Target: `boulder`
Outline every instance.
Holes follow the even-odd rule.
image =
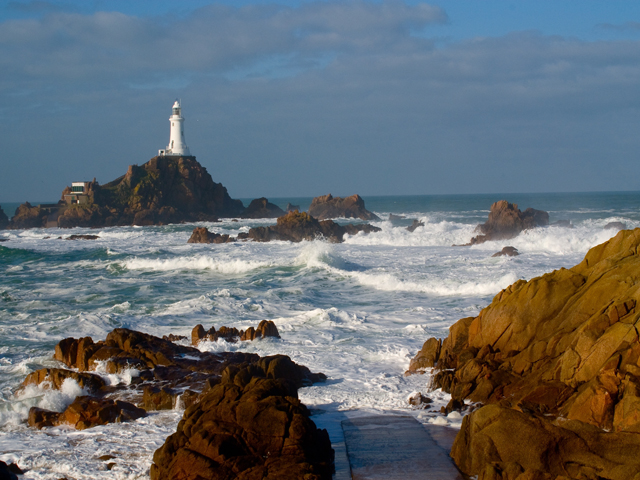
[[[252,200],[249,205],[241,216],[244,218],[256,219],[261,218],[277,218],[285,214],[285,211],[276,205],[269,202],[266,198],[262,197],[262,198]]]
[[[248,233],[238,235],[238,239],[249,239],[260,242],[266,242],[276,240],[297,242],[314,240],[319,238],[323,238],[334,243],[339,243],[343,241],[345,234],[354,235],[360,232],[370,233],[382,230],[369,224],[351,225],[342,226],[330,220],[319,221],[306,212],[293,211],[279,217],[275,226],[261,227],[251,228]]]
[[[7,227],[9,224],[9,220],[7,216],[1,207],[0,205],[0,230],[7,228]]]
[[[65,380],[71,379],[78,383],[79,386],[90,391],[97,391],[105,386],[105,382],[99,375],[56,368],[43,368],[28,374],[22,384],[22,388],[28,385],[36,385],[45,384],[56,390],[60,389]]]
[[[205,330],[202,325],[197,325],[192,331],[191,339],[193,345],[197,345],[201,340],[215,341],[222,339],[233,343],[239,339],[243,341],[269,337],[281,338],[276,326],[273,321],[262,320],[259,324],[257,328],[251,327],[245,331],[230,327],[222,326],[217,330],[212,326],[209,330]]]
[[[19,480],[17,475],[21,475],[26,472],[24,472],[14,463],[8,464],[0,460],[0,480]]]
[[[549,216],[547,212],[530,208],[522,212],[518,209],[517,204],[511,204],[505,200],[501,200],[492,204],[487,222],[476,227],[482,234],[472,238],[468,245],[480,244],[487,241],[504,240],[514,238],[522,231],[542,226],[547,226],[549,223]]]
[[[365,208],[364,200],[358,194],[347,197],[334,197],[330,194],[317,197],[313,199],[308,211],[308,214],[319,220],[323,220],[337,218],[357,218],[369,221],[378,221],[381,219]]]
[[[258,365],[228,370],[222,377],[222,381],[206,393],[198,403],[187,409],[174,434],[154,454],[150,475],[152,480],[170,478],[175,480],[201,478],[214,478],[315,479],[331,479],[333,454],[327,430],[319,430],[310,418],[309,411],[299,402],[295,385],[280,376],[278,372],[288,372],[287,368],[274,370],[268,367],[277,359],[270,359],[265,370]],[[295,364],[285,357],[293,369]]]
[[[514,256],[518,256],[519,254],[518,250],[514,247],[510,246],[506,246],[499,252],[497,252],[492,255],[492,257],[508,256],[512,257]]]
[[[210,232],[206,227],[197,227],[193,230],[192,234],[187,243],[213,243],[217,244],[235,242],[235,239],[231,237],[227,234],[219,234]]]
[[[567,428],[584,440],[587,432],[598,432],[597,445],[616,444],[619,439],[632,450],[640,435],[640,339],[637,332],[640,327],[640,229],[622,231],[608,241],[589,250],[582,262],[570,269],[561,269],[527,281],[520,280],[498,293],[493,300],[477,317],[465,318],[454,324],[437,353],[437,339],[429,339],[412,364],[418,365],[435,363],[434,387],[450,392],[453,401],[460,403],[466,399],[487,405],[499,405],[505,412],[484,407],[477,411],[477,419],[485,418],[478,412],[493,412],[500,420],[477,420],[501,429],[504,437],[500,442],[518,445],[514,432],[535,444],[538,438],[549,438],[538,447],[529,449],[513,448],[496,452],[494,446],[486,447],[481,460],[461,460],[460,468],[470,475],[511,477],[536,470],[553,476],[564,475],[570,478],[594,478],[583,469],[560,471],[551,465],[522,459],[528,449],[537,459],[557,454],[558,445],[564,445]],[[590,461],[599,478],[632,478],[619,473],[634,471],[636,454],[629,454],[629,461],[607,457],[592,449],[608,462]],[[478,445],[494,445],[488,433],[478,433]],[[471,440],[464,438],[471,430],[463,426],[459,441],[467,448]],[[587,451],[583,443],[572,452]],[[521,466],[512,471],[514,462]],[[579,432],[569,425],[579,425]],[[462,459],[462,453],[453,458]]]

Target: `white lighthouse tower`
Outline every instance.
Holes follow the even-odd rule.
[[[172,108],[172,115],[169,120],[170,122],[170,140],[168,145],[165,150],[159,150],[159,156],[191,156],[190,151],[186,143],[184,135],[184,119],[181,114],[181,105],[178,99],[176,100]]]

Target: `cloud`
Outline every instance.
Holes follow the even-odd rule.
[[[308,2],[297,8],[273,6],[229,7],[213,5],[184,18],[137,18],[110,11],[91,15],[53,14],[41,19],[6,22],[0,29],[0,48],[9,53],[0,58],[2,99],[0,111],[10,143],[3,148],[3,159],[28,158],[35,167],[26,171],[9,161],[4,167],[0,190],[23,198],[23,185],[37,184],[38,174],[51,189],[50,198],[57,198],[62,187],[74,178],[94,178],[105,183],[122,174],[130,163],[143,163],[166,144],[168,110],[175,97],[183,98],[188,144],[213,175],[236,197],[332,194],[387,194],[640,189],[640,181],[625,173],[634,169],[640,140],[636,132],[640,125],[640,41],[584,41],[528,31],[445,44],[428,38],[429,26],[446,21],[446,15],[438,8],[387,1],[380,3],[354,2]]]
[[[635,32],[640,31],[640,22],[629,21],[622,24],[601,23],[595,26],[599,29],[604,30],[622,32]]]

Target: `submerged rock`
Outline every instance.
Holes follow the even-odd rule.
[[[334,197],[330,194],[322,196],[315,197],[312,201],[308,214],[319,220],[323,220],[337,218],[357,218],[370,221],[378,221],[381,219],[365,208],[364,200],[358,194],[343,198],[339,197]]]
[[[197,227],[193,230],[192,234],[187,243],[212,243],[216,244],[236,242],[235,238],[231,237],[227,234],[223,234],[213,233],[209,231],[206,227]]]
[[[464,318],[455,323],[438,350],[438,339],[429,339],[411,364],[410,371],[416,371],[435,362],[434,386],[452,394],[452,401],[463,403],[465,399],[487,405],[474,412],[464,423],[451,455],[464,473],[485,478],[515,479],[524,472],[527,478],[537,475],[563,475],[569,478],[593,478],[630,479],[637,473],[640,448],[640,374],[640,313],[637,308],[640,296],[640,229],[622,231],[608,241],[591,249],[581,263],[570,269],[561,269],[527,281],[520,280],[500,292],[477,317]],[[526,448],[519,442],[522,437],[527,439]]]
[[[262,198],[252,200],[250,204],[246,209],[242,215],[242,218],[258,219],[259,218],[276,218],[286,214],[281,208],[274,204],[269,202],[266,198],[262,197]]]
[[[408,226],[407,229],[408,231],[413,233],[418,227],[423,227],[425,226],[424,222],[414,219],[412,225]]]
[[[547,226],[549,223],[549,216],[547,212],[528,208],[523,212],[519,210],[517,204],[511,204],[505,200],[501,200],[492,204],[487,222],[476,227],[482,234],[472,238],[468,245],[480,244],[489,241],[510,239],[515,237],[522,231],[542,226]]]
[[[499,252],[497,252],[492,255],[492,257],[507,256],[518,256],[519,254],[518,250],[514,247],[510,246],[506,246]]]
[[[75,234],[77,235],[72,235],[66,238],[66,240],[95,240],[101,238],[97,235],[79,234]]]
[[[249,233],[242,233],[238,235],[237,239],[250,239],[254,241],[263,242],[276,240],[298,242],[323,238],[335,243],[342,242],[345,234],[354,235],[360,232],[370,233],[380,231],[381,229],[368,224],[355,225],[351,224],[342,226],[330,220],[319,221],[306,212],[292,211],[278,218],[276,226],[250,228]]]

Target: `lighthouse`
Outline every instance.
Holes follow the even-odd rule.
[[[169,143],[165,150],[159,150],[159,156],[191,156],[190,151],[186,143],[184,133],[184,119],[181,113],[181,105],[179,100],[176,100],[172,108],[172,114],[169,119],[170,123],[170,138]]]

